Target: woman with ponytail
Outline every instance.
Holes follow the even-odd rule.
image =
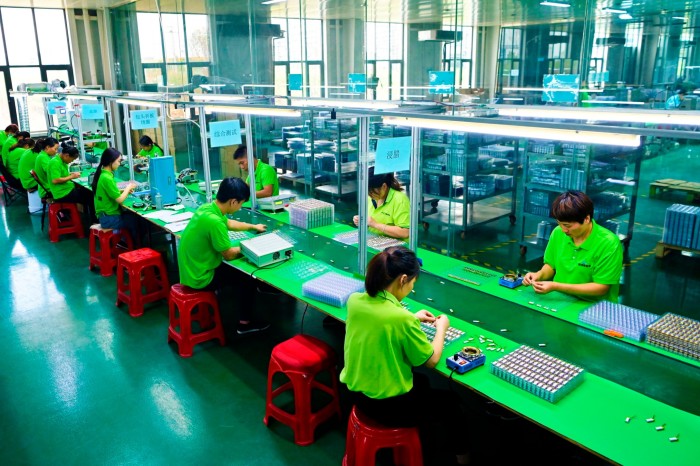
[[[144,135],[139,140],[139,144],[141,148],[137,155],[139,157],[147,157],[149,158],[163,156],[164,154],[163,150],[158,144],[154,142],[150,136]]]
[[[402,192],[402,187],[393,173],[374,175],[374,167],[370,167],[369,171],[368,192],[369,196],[368,215],[368,226],[370,232],[399,239],[405,239],[409,237],[410,214],[410,203],[406,194]],[[354,225],[359,226],[359,216],[353,216]]]
[[[101,227],[113,229],[127,229],[134,240],[138,241],[137,228],[137,217],[123,213],[120,206],[137,185],[132,182],[128,183],[124,189],[120,191],[114,178],[114,172],[119,168],[122,158],[122,154],[114,148],[107,148],[102,155],[92,183],[92,188],[94,195],[94,205],[96,214]]]
[[[35,169],[36,161],[37,157],[44,147],[45,138],[38,138],[31,150],[25,151],[21,157],[18,166],[19,178],[24,188],[29,192],[33,192],[38,188],[38,184],[30,172]]]
[[[14,135],[19,132],[19,127],[15,124],[11,124],[6,127],[4,131],[0,131],[0,148],[1,148],[9,137]]]
[[[0,150],[2,159],[2,163],[7,167],[9,162],[9,154],[12,150],[16,148],[18,143],[24,139],[30,138],[30,133],[25,131],[20,131],[13,135],[10,135],[3,144]]]
[[[39,186],[39,193],[42,199],[51,194],[51,185],[48,179],[48,166],[50,161],[57,153],[59,148],[59,144],[58,140],[52,137],[48,137],[40,140],[35,146],[35,150],[39,154],[36,156],[34,170],[41,184]]]
[[[346,335],[344,345],[345,366],[340,375],[340,380],[347,385],[356,408],[366,416],[387,427],[418,427],[426,464],[446,464],[439,455],[447,450],[450,463],[467,464],[466,446],[452,441],[440,448],[440,437],[447,440],[448,436],[437,432],[441,424],[449,433],[460,432],[459,402],[452,396],[431,390],[426,376],[412,372],[416,366],[432,368],[440,361],[449,320],[445,315],[435,316],[427,310],[421,310],[413,314],[402,306],[401,302],[412,290],[420,272],[420,263],[414,252],[404,247],[391,247],[373,257],[368,266],[365,282],[366,292],[352,294],[347,303]],[[434,340],[430,342],[420,326],[420,322],[431,322],[436,328]]]

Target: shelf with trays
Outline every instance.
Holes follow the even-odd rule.
[[[549,235],[557,223],[550,216],[551,204],[558,195],[567,190],[573,189],[586,192],[594,202],[594,218],[597,223],[615,232],[627,248],[632,237],[640,168],[642,145],[638,149],[576,143],[558,143],[546,141],[529,141],[523,159],[523,181],[520,196],[522,200],[519,215],[522,220],[520,238],[521,254],[525,254],[529,248],[545,250]],[[532,222],[537,222],[533,229]]]
[[[330,119],[330,112],[322,112],[322,114],[312,116],[305,124],[282,128],[282,141],[287,150],[272,152],[270,161],[272,166],[283,173],[278,178],[297,184],[301,183],[308,187],[309,195],[316,191],[338,197],[354,194],[357,190],[357,161],[359,152],[357,148],[358,127],[356,118],[348,118]]]
[[[515,205],[516,179],[513,174],[517,165],[519,150],[517,140],[495,136],[479,135],[439,130],[423,130],[421,134],[421,149],[422,205],[420,221],[427,230],[432,224],[460,231],[463,238],[468,229],[506,217],[513,223],[515,219]],[[453,250],[453,245],[449,242],[447,250]],[[439,204],[444,201],[446,206]]]

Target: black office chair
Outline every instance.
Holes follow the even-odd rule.
[[[50,193],[46,188],[40,181],[36,172],[32,169],[30,173],[37,183],[47,194],[47,195],[41,198],[42,206],[41,232],[43,232],[44,228],[47,204],[53,203],[53,199]]]

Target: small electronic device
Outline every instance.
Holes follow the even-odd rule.
[[[296,195],[292,194],[281,194],[281,195],[257,199],[257,202],[260,209],[264,210],[275,211],[283,209],[291,203],[296,201]]]
[[[460,374],[464,373],[482,365],[485,363],[486,357],[479,348],[471,346],[467,346],[457,353],[447,358],[446,363],[449,368]]]
[[[197,181],[196,175],[198,174],[198,171],[190,168],[185,168],[179,172],[178,177],[178,182],[183,183],[192,183]]]
[[[506,287],[513,289],[521,285],[523,281],[523,277],[519,274],[504,274],[499,280],[499,284]]]
[[[276,262],[280,262],[291,258],[293,253],[293,245],[275,233],[269,233],[246,240],[241,241],[240,246],[242,254],[252,263],[258,267],[262,267]]]

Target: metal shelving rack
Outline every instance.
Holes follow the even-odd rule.
[[[426,230],[432,225],[459,231],[463,239],[469,229],[507,217],[513,225],[516,220],[516,183],[515,170],[518,164],[519,148],[516,139],[441,130],[421,130],[421,155],[422,165],[421,222]],[[448,235],[448,250],[454,250],[453,235]],[[447,208],[440,208],[440,201],[448,202]]]
[[[522,205],[520,215],[521,220],[520,246],[523,256],[530,249],[545,250],[550,232],[557,224],[550,216],[551,203],[561,193],[570,189],[586,192],[595,203],[594,218],[597,223],[617,233],[626,250],[632,238],[641,164],[644,149],[642,144],[637,148],[625,148],[612,146],[530,140],[523,159]],[[529,227],[534,221],[538,222],[535,234]],[[618,220],[627,215],[627,220]]]

